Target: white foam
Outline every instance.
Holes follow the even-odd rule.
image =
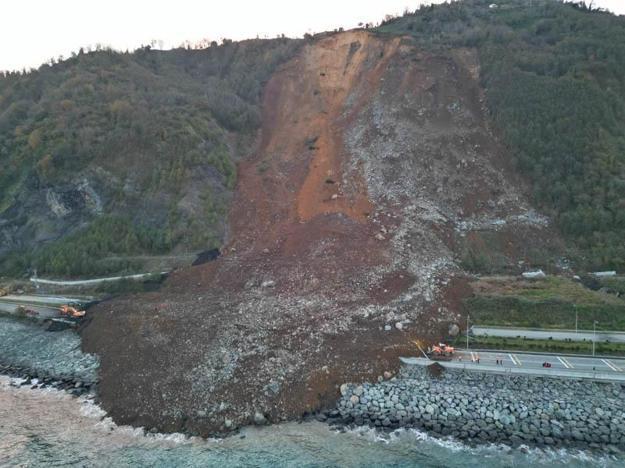
[[[457,439],[450,437],[441,438],[430,435],[427,432],[412,428],[402,428],[389,432],[384,432],[377,429],[363,426],[350,429],[346,432],[366,437],[372,441],[387,444],[406,442],[406,438],[410,437],[413,441],[421,443],[425,442],[434,444],[452,452],[461,452],[484,456],[499,456],[503,453],[513,454],[517,452],[523,452],[532,461],[536,464],[548,465],[554,463],[561,463],[565,464],[573,460],[601,466],[612,461],[617,461],[616,457],[609,455],[604,455],[578,449],[568,448],[541,448],[522,445],[517,448],[513,448],[505,444],[487,443],[471,446]]]

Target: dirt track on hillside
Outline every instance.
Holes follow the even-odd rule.
[[[461,220],[490,219],[529,210],[520,187],[506,175],[504,152],[488,129],[475,76],[476,58],[469,52],[441,56],[421,52],[407,39],[377,37],[362,30],[317,38],[274,75],[264,90],[263,123],[256,151],[240,165],[238,183],[229,218],[229,239],[218,261],[174,272],[159,292],[126,297],[97,306],[83,335],[85,350],[98,353],[102,360],[100,394],[104,406],[118,422],[207,435],[249,423],[257,411],[272,421],[290,419],[335,402],[341,382],[373,379],[398,367],[398,356],[416,353],[412,340],[439,340],[451,322],[460,322],[461,300],[471,292],[457,263],[457,250],[466,237]]]

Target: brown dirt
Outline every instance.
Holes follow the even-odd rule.
[[[444,335],[450,322],[460,321],[462,299],[472,293],[454,263],[452,218],[438,219],[397,202],[426,206],[418,190],[439,194],[438,212],[457,212],[474,188],[484,184],[483,193],[463,208],[476,213],[498,187],[478,166],[456,175],[455,154],[440,156],[449,132],[461,133],[461,144],[474,137],[493,151],[501,147],[488,139],[475,80],[463,61],[422,53],[406,39],[377,37],[361,30],[326,36],[312,42],[273,76],[264,91],[262,128],[255,153],[240,164],[236,191],[229,215],[229,239],[222,256],[215,262],[175,271],[158,293],[130,296],[96,306],[82,337],[84,349],[101,355],[100,394],[103,406],[119,422],[206,435],[226,430],[225,420],[232,420],[235,427],[249,423],[257,410],[276,422],[334,404],[340,383],[375,379],[385,371],[397,371],[399,356],[416,354],[412,340],[434,341]],[[427,144],[421,147],[406,136],[403,148],[378,162],[377,142],[382,141],[380,153],[404,136],[384,133],[387,119],[393,129],[408,128]],[[468,109],[459,121],[446,110],[453,94],[460,94]],[[418,187],[393,187],[395,179],[424,180]],[[449,179],[460,195],[430,185]],[[416,102],[425,110],[399,109],[404,101]],[[391,108],[377,112],[379,101],[388,103]],[[374,152],[368,160],[358,145]],[[401,165],[409,158],[414,170]]]

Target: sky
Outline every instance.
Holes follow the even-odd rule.
[[[300,37],[304,34],[332,30],[339,27],[352,28],[363,22],[377,23],[387,14],[398,15],[407,9],[412,11],[422,3],[433,3],[424,0],[187,0],[46,0],[3,0],[0,33],[0,70],[34,69],[51,58],[67,57],[80,48],[99,44],[121,50],[131,50],[154,41],[159,47],[167,48],[179,46],[186,40],[193,42],[207,39],[220,41],[223,37],[235,40],[258,37],[275,37],[281,34],[291,37]],[[595,6],[605,8],[618,14],[625,14],[625,0],[594,0]],[[444,0],[434,0],[435,4]]]

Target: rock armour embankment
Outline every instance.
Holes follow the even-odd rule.
[[[608,446],[625,448],[625,392],[621,384],[614,384],[544,378],[476,373],[448,369],[436,378],[423,367],[403,368],[398,378],[374,384],[346,385],[341,386],[342,397],[338,404],[338,409],[345,423],[393,429],[403,427],[424,429],[437,436],[449,436],[471,442],[489,442],[504,443],[515,446],[526,444],[545,446],[586,446],[595,447]]]

